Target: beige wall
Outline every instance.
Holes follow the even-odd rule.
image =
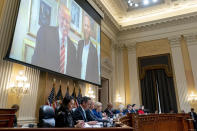
[[[112,58],[111,43],[111,39],[103,32],[101,32],[101,60],[105,58],[108,58],[111,62]]]

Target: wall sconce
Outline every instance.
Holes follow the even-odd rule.
[[[121,103],[122,101],[122,99],[119,93],[117,96],[116,102]]]
[[[13,82],[11,82],[8,88],[8,91],[11,93],[17,94],[17,96],[24,95],[28,93],[30,87],[30,83],[28,81],[27,83],[27,78],[24,74],[24,70],[19,71],[19,74],[18,74]]]
[[[87,93],[88,93],[87,96],[88,97],[95,99],[94,91],[93,91],[91,87],[89,87],[89,89]]]
[[[196,93],[195,95],[193,91],[189,96],[188,99],[188,101],[192,102],[193,101],[197,101],[197,96]]]

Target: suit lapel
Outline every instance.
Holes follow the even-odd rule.
[[[80,105],[80,111],[84,120],[86,121],[86,119],[84,115],[84,113]]]

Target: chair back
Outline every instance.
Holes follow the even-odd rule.
[[[51,106],[45,105],[44,105],[40,107],[39,114],[39,120],[38,127],[55,127],[55,114],[54,110]]]

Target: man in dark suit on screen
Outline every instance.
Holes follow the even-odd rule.
[[[32,64],[52,70],[64,74],[72,76],[76,76],[76,64],[77,60],[76,55],[76,48],[75,46],[68,35],[68,33],[70,29],[70,23],[71,19],[70,17],[70,13],[66,6],[62,4],[60,4],[59,12],[58,14],[58,18],[59,26],[57,27],[53,27],[45,25],[41,26],[37,34],[36,45],[34,53],[32,57]]]
[[[90,20],[89,15],[88,17],[85,13],[83,21],[84,26],[83,24],[84,31],[83,29],[84,35],[84,40],[80,40],[78,43],[77,57],[78,59],[78,77],[84,80],[95,83],[99,83],[98,60],[98,56],[96,47],[93,45],[90,39],[91,29]]]

